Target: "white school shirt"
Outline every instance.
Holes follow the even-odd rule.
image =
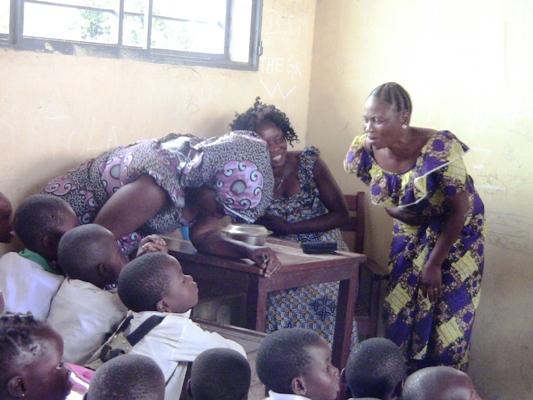
[[[213,348],[228,348],[238,351],[246,358],[246,354],[242,346],[235,342],[224,338],[217,333],[205,331],[190,319],[190,311],[182,314],[175,313],[145,312],[128,312],[134,316],[124,334],[129,334],[138,328],[140,324],[153,315],[165,316],[164,319],[133,347],[132,353],[145,355],[152,358],[163,371],[166,383],[165,400],[178,400],[180,396],[185,377],[188,362],[192,362],[202,351]]]
[[[62,335],[64,342],[63,361],[74,364],[83,365],[100,345],[105,341],[107,334],[114,332],[119,324],[125,317],[127,310],[116,292],[103,290],[90,283],[75,279],[67,278],[60,287],[52,302],[48,322]]]
[[[265,398],[265,400],[311,400],[306,397],[301,396],[296,394],[283,394],[271,391],[269,391],[269,397]]]
[[[33,261],[21,256],[15,252],[10,252],[0,257],[0,290],[2,290],[5,302],[4,312],[21,313],[31,312],[35,318],[46,319],[49,314],[51,302],[65,277],[45,271],[41,265]]]

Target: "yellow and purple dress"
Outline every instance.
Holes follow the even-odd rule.
[[[480,295],[480,287],[484,264],[484,206],[465,167],[462,157],[469,148],[448,131],[440,131],[434,135],[422,149],[414,166],[404,173],[391,173],[382,169],[364,145],[366,134],[355,138],[344,161],[345,170],[356,174],[370,189],[373,204],[391,207],[403,207],[418,214],[428,221],[420,225],[409,225],[394,218],[394,225],[389,263],[391,271],[384,307],[384,315],[388,337],[400,347],[406,360],[409,372],[431,365],[445,365],[465,370],[468,364],[468,356],[474,318]],[[442,296],[433,304],[423,296],[421,285],[421,272],[439,236],[450,209],[447,198],[462,192],[469,192],[469,207],[462,231],[452,246],[442,266]]]

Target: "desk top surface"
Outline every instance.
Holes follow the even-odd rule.
[[[278,273],[289,273],[294,271],[330,267],[342,265],[352,264],[356,265],[366,260],[366,256],[362,254],[340,251],[330,254],[305,254],[297,243],[275,238],[267,238],[266,245],[274,250],[283,267]],[[256,274],[259,274],[259,270],[255,264],[249,259],[231,259],[198,253],[190,241],[168,236],[164,236],[168,246],[170,254],[181,260],[188,260],[220,267],[240,270]]]

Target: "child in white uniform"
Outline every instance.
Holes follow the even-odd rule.
[[[58,252],[58,259],[68,277],[62,284],[52,302],[48,321],[62,336],[65,343],[64,356],[64,361],[82,366],[105,340],[107,334],[113,331],[124,318],[127,310],[115,291],[103,290],[106,286],[117,282],[120,271],[126,265],[127,260],[114,236],[108,229],[96,224],[89,224],[76,227],[64,235],[60,242]]]
[[[307,329],[295,328],[286,328],[272,333],[263,339],[259,348],[256,360],[256,367],[258,376],[262,383],[269,389],[269,400],[335,400],[340,389],[339,382],[339,370],[331,364],[331,352],[325,340],[315,332]]]
[[[0,260],[0,289],[3,293],[5,304],[5,312],[30,312],[37,318],[44,318],[48,317],[51,302],[64,278],[64,273],[57,263],[57,249],[59,241],[64,233],[77,226],[77,219],[73,209],[63,200],[49,195],[34,195],[23,200],[17,209],[14,218],[14,226],[16,234],[25,246],[24,250],[19,253],[11,252],[4,255]]]
[[[150,253],[141,256],[128,263],[120,273],[118,284],[118,294],[133,316],[129,328],[125,331],[126,335],[138,328],[140,324],[154,314],[164,317],[161,323],[151,330],[133,348],[132,353],[150,356],[162,368],[166,381],[166,400],[180,399],[188,362],[194,361],[196,357],[206,349],[220,347],[231,348],[246,356],[244,349],[238,344],[215,333],[207,332],[189,319],[191,308],[198,302],[198,288],[192,277],[183,273],[180,264],[174,257],[159,253]]]

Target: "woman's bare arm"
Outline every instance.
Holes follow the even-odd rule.
[[[277,217],[265,216],[260,219],[259,223],[261,223],[278,234],[293,234],[322,232],[341,227],[349,223],[349,213],[348,208],[341,190],[326,164],[321,158],[318,158],[314,165],[313,172],[320,195],[320,199],[328,210],[328,213],[311,219],[292,223],[288,223]]]
[[[281,266],[275,252],[270,248],[266,246],[255,246],[239,241],[227,238],[221,231],[218,224],[219,220],[215,217],[207,216],[203,216],[195,221],[190,228],[190,237],[191,241],[197,250],[203,253],[224,257],[233,258],[248,258],[255,262],[267,277],[276,272]]]
[[[434,248],[431,253],[422,271],[421,279],[423,292],[429,296],[430,301],[434,301],[442,294],[442,278],[441,267],[449,253],[452,246],[459,236],[464,226],[468,211],[469,203],[469,196],[468,192],[462,192],[451,197],[447,197],[446,199],[450,206],[450,212],[443,222],[443,226]]]
[[[109,199],[102,208],[95,219],[94,223],[100,224],[108,229],[114,234],[117,239],[133,232],[149,220],[170,201],[166,192],[159,186],[155,182],[152,178],[147,175],[143,175],[135,181],[127,184],[116,191]]]

